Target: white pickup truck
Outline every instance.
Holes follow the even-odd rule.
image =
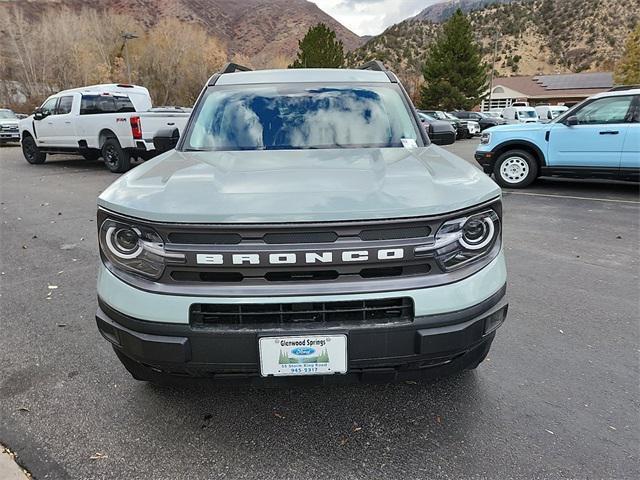
[[[162,108],[153,108],[148,90],[144,87],[121,84],[106,84],[62,91],[48,98],[33,114],[19,122],[20,138],[25,159],[32,164],[44,163],[48,154],[78,154],[89,160],[103,158],[108,169],[116,174],[131,169],[131,158],[149,159],[162,152],[155,150],[153,139],[157,132],[170,129],[182,132],[190,115],[190,110],[172,107]]]

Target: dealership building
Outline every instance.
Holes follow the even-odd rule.
[[[488,91],[486,98],[481,105],[481,110],[486,111],[506,108],[516,102],[527,102],[532,106],[543,104],[556,105],[560,104],[570,106],[594,94],[609,90],[614,86],[612,72],[598,72],[596,73],[586,73],[526,76],[500,77],[494,79],[490,96]]]

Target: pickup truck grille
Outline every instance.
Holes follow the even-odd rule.
[[[409,298],[397,298],[356,301],[333,302],[255,304],[193,304],[190,309],[190,323],[192,327],[200,327],[230,325],[272,325],[314,323],[386,323],[404,321],[413,321],[414,313],[413,301]]]
[[[0,130],[4,132],[18,132],[19,129],[17,125],[2,125],[1,127],[0,125]]]

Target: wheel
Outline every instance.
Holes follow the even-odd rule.
[[[105,164],[110,171],[114,173],[122,173],[128,171],[130,168],[130,155],[120,146],[119,141],[115,138],[111,137],[106,139],[101,150]]]
[[[95,161],[99,159],[102,153],[98,150],[90,150],[82,153],[82,155],[86,161]]]
[[[34,139],[30,135],[26,135],[22,142],[22,147],[23,155],[29,164],[41,164],[45,162],[46,158],[46,153],[40,151]]]
[[[496,181],[500,186],[510,188],[524,188],[530,185],[538,176],[538,166],[536,161],[530,153],[522,150],[512,150],[506,152],[499,156],[494,166],[494,174]]]

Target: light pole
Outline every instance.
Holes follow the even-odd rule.
[[[124,40],[125,59],[127,67],[128,83],[130,84],[132,83],[129,56],[127,42],[127,40],[137,39],[139,37],[133,33],[125,32],[121,35]]]
[[[499,32],[495,31],[494,49],[491,75],[490,84],[490,88],[488,104],[488,109],[491,110],[492,95],[494,76],[496,59],[497,55],[498,42],[499,38]]]

